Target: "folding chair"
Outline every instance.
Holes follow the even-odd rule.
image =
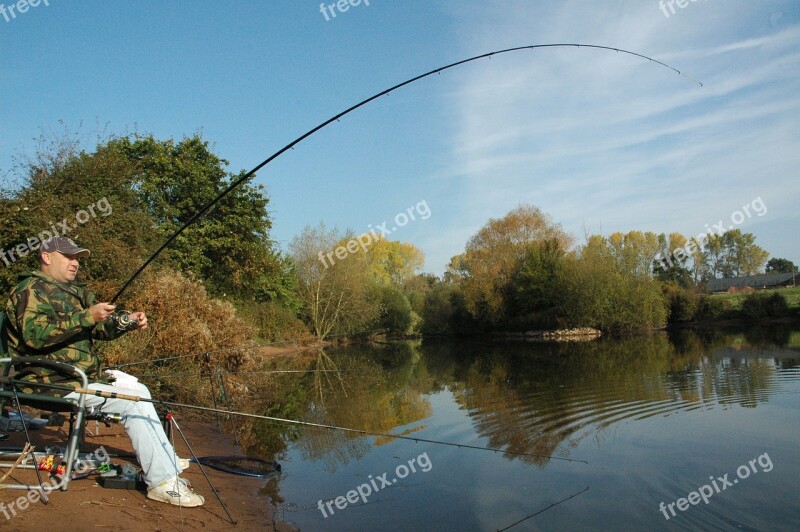
[[[70,413],[70,423],[68,439],[63,459],[66,463],[65,471],[58,483],[50,486],[47,491],[59,489],[67,491],[73,467],[77,460],[83,438],[85,416],[84,395],[75,400],[43,394],[23,393],[23,386],[34,387],[35,383],[28,384],[14,383],[11,371],[24,364],[51,369],[57,372],[58,376],[71,380],[79,380],[83,388],[88,387],[88,379],[83,371],[67,364],[38,357],[15,357],[13,358],[0,358],[0,364],[4,366],[3,375],[0,379],[0,402],[3,406],[2,416],[6,414],[5,407],[10,406],[17,411],[28,443],[32,444],[21,409],[23,405],[54,413]],[[39,485],[17,484],[3,484],[3,489],[43,490],[40,476]],[[33,452],[34,463],[30,464],[25,461],[16,467],[22,469],[35,469],[39,476],[36,455]]]

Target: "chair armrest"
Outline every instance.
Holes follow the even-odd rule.
[[[10,368],[19,364],[25,364],[52,369],[59,373],[60,375],[78,379],[84,388],[88,386],[88,379],[84,371],[74,366],[61,362],[39,357],[8,357],[4,358],[0,358],[0,364],[5,364],[4,376],[8,376]]]

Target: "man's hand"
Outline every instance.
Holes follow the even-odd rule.
[[[113,312],[116,307],[114,305],[107,303],[97,303],[88,309],[96,323],[99,323],[107,319]]]
[[[138,321],[137,329],[143,329],[147,328],[147,318],[144,312],[136,312],[128,314],[130,319]]]

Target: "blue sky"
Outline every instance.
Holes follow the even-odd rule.
[[[306,226],[321,222],[360,233],[387,220],[390,228],[396,215],[424,201],[432,214],[397,228],[390,238],[414,243],[426,253],[426,271],[441,274],[449,260],[483,224],[525,202],[538,206],[582,242],[586,234],[634,230],[699,234],[720,221],[753,233],[766,251],[800,264],[800,216],[796,207],[800,189],[800,3],[788,1],[704,0],[659,5],[659,0],[605,1],[496,1],[372,0],[325,19],[318,1],[293,0],[224,2],[199,0],[117,2],[45,0],[6,21],[0,9],[0,177],[11,179],[14,155],[34,153],[40,132],[59,135],[62,121],[92,149],[98,128],[117,135],[139,130],[166,139],[201,132],[233,172],[251,168],[301,134],[354,103],[411,76],[465,57],[514,46],[560,42],[580,42],[628,49],[665,62],[704,82],[703,88],[665,68],[628,55],[599,50],[566,48],[518,52],[480,61],[428,78],[376,101],[324,129],[259,172],[256,181],[267,186],[275,239],[283,248]],[[735,216],[759,197],[767,209],[763,215]],[[7,13],[11,0],[0,0]]]

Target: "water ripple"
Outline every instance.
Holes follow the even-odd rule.
[[[474,421],[476,429],[482,434],[489,437],[495,446],[507,446],[512,450],[552,454],[564,439],[572,445],[591,431],[629,420],[642,420],[679,414],[702,412],[734,405],[751,408],[766,402],[775,395],[800,393],[800,371],[796,368],[781,368],[778,360],[759,358],[736,359],[725,357],[713,363],[706,363],[698,367],[656,375],[641,375],[638,380],[629,380],[621,384],[607,380],[594,380],[588,385],[567,386],[552,384],[516,389],[511,386],[480,386],[476,383],[456,391],[455,395]]]

